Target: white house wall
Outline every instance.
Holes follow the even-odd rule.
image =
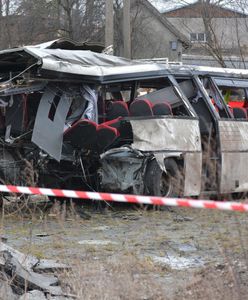
[[[181,60],[182,48],[182,44],[175,35],[168,30],[155,16],[144,7],[139,6],[132,9],[132,58],[142,58],[167,57],[173,61]],[[170,42],[178,40],[178,47],[176,51],[171,50]]]
[[[233,52],[237,52],[238,48],[238,39],[240,42],[240,46],[248,52],[248,46],[247,48],[248,40],[248,33],[247,35],[248,27],[248,18],[216,18],[211,20],[212,27],[215,34],[218,40],[220,47],[230,52],[230,54],[236,54]],[[167,18],[171,23],[185,35],[190,39],[190,33],[204,33],[205,31],[204,23],[202,18]],[[198,44],[193,44],[194,48]]]

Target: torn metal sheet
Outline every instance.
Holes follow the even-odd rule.
[[[184,158],[185,178],[184,193],[185,196],[199,195],[201,190],[201,170],[202,160],[201,143],[199,127],[199,121],[190,119],[182,119],[164,118],[161,119],[131,120],[131,122],[133,133],[133,142],[132,147],[141,151],[152,151],[162,170],[164,170],[164,159],[170,157],[178,157],[183,156]]]
[[[67,264],[60,263],[55,260],[49,259],[40,259],[38,263],[34,266],[33,270],[36,272],[42,273],[43,272],[52,272],[60,270],[66,270],[70,269],[70,266],[66,265]]]
[[[131,189],[133,193],[138,194],[142,194],[144,190],[143,174],[145,165],[146,157],[140,152],[133,149],[129,147],[121,147],[116,149],[112,149],[108,151],[101,156],[101,163],[102,167],[100,173],[102,179],[101,183],[101,187],[106,190],[117,191],[124,191],[128,192]]]
[[[19,299],[20,300],[47,300],[47,299],[43,292],[42,292],[38,290],[35,290],[28,292],[22,295]]]
[[[23,267],[17,259],[13,257],[9,251],[5,251],[1,253],[6,261],[3,268],[6,273],[7,274],[13,277],[13,282],[20,286],[25,287],[31,289],[36,289],[41,290],[48,293],[52,295],[63,295],[62,289],[58,286],[58,280],[55,276],[51,275],[47,275],[41,274],[36,273]]]
[[[201,185],[202,165],[202,155],[201,151],[196,153],[186,153],[184,157],[185,174],[184,189],[184,196],[196,196],[200,194],[201,190]]]
[[[21,292],[25,292],[30,291],[30,293],[37,296],[31,299],[36,299],[39,295],[46,295],[58,297],[67,296],[62,290],[59,285],[59,279],[50,272],[55,271],[68,269],[68,266],[63,264],[58,263],[54,260],[40,260],[33,256],[24,254],[7,245],[4,243],[0,242],[0,270],[3,275],[8,279],[11,285],[16,289]],[[38,292],[36,291],[42,291],[42,293]],[[30,295],[24,294],[28,297]],[[0,298],[2,296],[0,293]],[[46,274],[42,273],[46,272]]]
[[[24,94],[28,94],[36,91],[40,91],[44,89],[47,84],[47,82],[45,81],[43,82],[33,82],[29,84],[31,85],[25,86],[20,85],[12,86],[10,87],[2,90],[1,88],[0,90],[0,95],[3,96],[17,95]]]
[[[132,148],[142,151],[165,151],[173,152],[171,151],[182,152],[193,151],[197,152],[201,152],[201,143],[199,127],[199,121],[192,119],[166,118],[161,118],[157,119],[153,119],[135,120],[130,120],[132,128],[133,134],[133,141]]]
[[[182,152],[167,152],[165,153],[154,153],[154,156],[158,163],[161,169],[162,170],[166,173],[167,172],[165,168],[164,161],[166,158],[173,157],[178,157],[182,156]]]
[[[59,80],[64,77],[74,77],[75,75],[82,76],[89,81],[94,81],[101,82],[113,79],[124,78],[129,80],[132,78],[143,77],[147,78],[148,75],[156,76],[160,75],[160,76],[168,74],[168,70],[162,65],[132,60],[96,52],[80,50],[47,49],[41,45],[36,45],[0,51],[0,69],[6,72],[15,70],[18,71],[22,71],[28,67],[30,69],[39,67],[39,78],[41,74],[49,74],[49,78],[53,77],[54,79]],[[13,67],[13,60],[17,63]]]
[[[60,161],[61,157],[63,138],[63,134],[65,123],[66,117],[68,113],[72,100],[72,98],[68,96],[64,93],[60,95],[60,99],[57,105],[54,109],[54,114],[51,118],[51,110],[54,104],[54,99],[59,91],[55,88],[57,87],[48,86],[43,95],[40,102],[35,121],[33,133],[32,138],[32,142],[48,153],[49,155],[58,161]]]
[[[23,265],[26,269],[32,269],[33,267],[34,266],[38,264],[39,261],[40,260],[35,257],[31,255],[28,255],[24,254],[13,248],[4,243],[0,242],[0,252],[2,252],[6,251],[11,253],[14,258],[18,260],[19,263]]]

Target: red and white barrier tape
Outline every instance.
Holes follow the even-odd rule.
[[[53,189],[33,187],[27,187],[7,185],[0,185],[0,192],[39,195],[53,196],[58,197],[75,198],[96,200],[100,201],[132,203],[145,204],[164,206],[173,206],[184,207],[201,208],[210,209],[225,210],[245,212],[248,212],[248,204],[236,202],[201,200],[170,198],[160,197],[144,196],[121,194],[105,193],[93,192],[79,191],[69,190]]]

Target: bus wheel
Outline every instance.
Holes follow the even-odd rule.
[[[158,196],[173,197],[177,197],[180,195],[181,187],[181,174],[178,165],[174,159],[169,158],[165,160],[165,167],[167,172],[164,172],[159,166],[156,160],[154,159],[150,161],[146,169],[145,184],[148,194]]]

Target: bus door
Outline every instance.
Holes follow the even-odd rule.
[[[133,135],[133,140],[132,147],[145,152],[152,152],[156,158],[160,165],[166,165],[166,159],[172,159],[177,162],[184,182],[182,192],[184,196],[198,196],[201,191],[201,175],[202,155],[200,139],[199,121],[195,112],[191,105],[173,76],[169,75],[167,78],[147,79],[139,81],[139,85],[138,93],[143,92],[135,100],[144,100],[149,102],[152,109],[152,113],[149,118],[138,118],[132,108],[134,108],[133,104],[130,105],[130,119]],[[170,112],[165,114],[161,111],[155,109],[163,103],[170,107]]]
[[[218,186],[219,188],[219,178],[218,169],[220,161],[220,157],[218,143],[218,129],[217,131],[218,123],[219,113],[215,103],[211,99],[212,95],[210,95],[208,90],[204,88],[203,80],[196,76],[190,77],[181,77],[177,77],[177,81],[180,87],[188,99],[194,109],[196,113],[199,118],[200,132],[201,136],[202,154],[202,192],[211,194],[214,193],[219,193]]]
[[[239,192],[248,191],[248,174],[246,165],[248,160],[248,125],[247,114],[245,108],[237,107],[233,109],[233,116],[226,118],[220,118],[218,121],[218,127],[221,159],[220,172],[220,192],[222,193]],[[244,80],[221,78],[216,79],[210,79],[219,91],[224,87],[234,91],[244,89],[244,95],[248,86],[248,82]]]

